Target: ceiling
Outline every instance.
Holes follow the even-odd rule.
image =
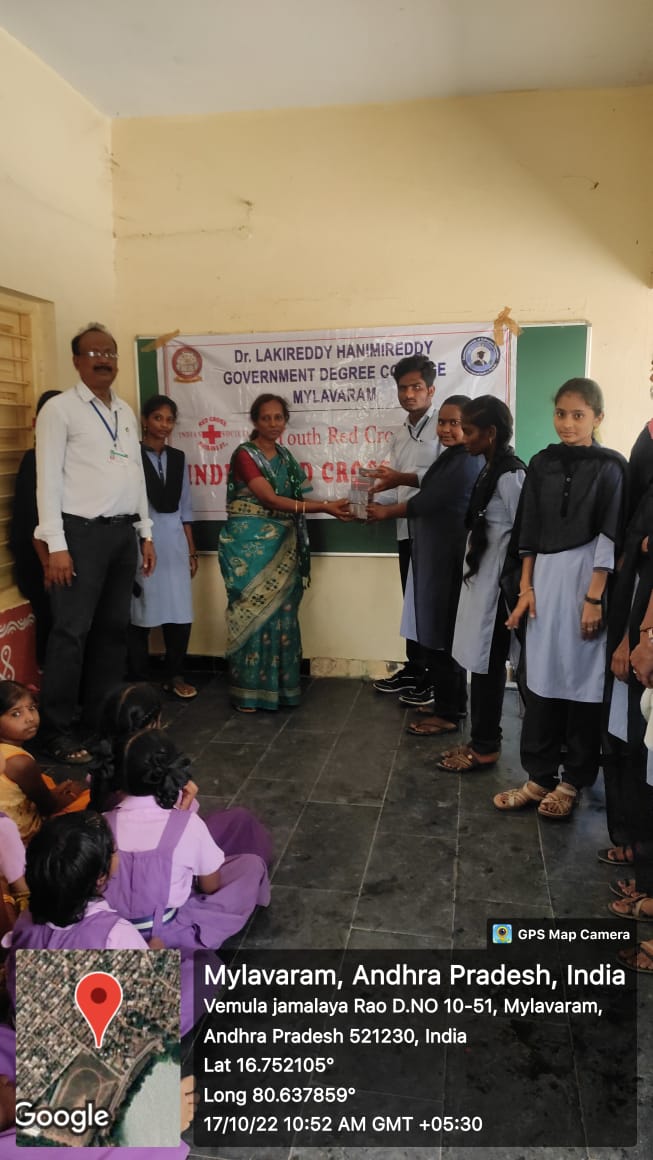
[[[400,101],[421,98],[528,89],[607,87],[653,83],[653,0],[181,0],[0,0],[0,25],[40,57],[103,113],[112,117],[209,113],[227,111]]]

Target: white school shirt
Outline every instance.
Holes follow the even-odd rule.
[[[390,465],[394,470],[404,473],[416,473],[420,482],[424,475],[441,451],[441,445],[437,433],[438,412],[433,403],[423,417],[413,426],[408,415],[403,425],[393,437],[389,455]],[[396,489],[397,503],[405,503],[420,489],[402,485]],[[403,517],[396,521],[398,540],[409,539],[408,520]],[[379,502],[394,502],[386,497],[387,493],[381,493],[374,498]]]
[[[138,425],[132,409],[112,392],[110,409],[100,401],[84,383],[78,382],[75,387],[48,401],[39,414],[36,426],[37,500],[39,523],[34,532],[35,537],[46,542],[50,552],[67,550],[62,518],[62,512],[88,519],[104,516],[136,514],[140,517],[134,525],[141,537],[150,535],[151,527],[140,447]]]

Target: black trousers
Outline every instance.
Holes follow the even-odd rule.
[[[411,543],[409,539],[397,540],[402,591],[404,594],[411,560]],[[411,670],[422,673],[424,668],[422,660],[422,650],[417,641],[406,639],[406,657]]]
[[[506,679],[506,662],[508,655],[511,634],[504,624],[507,614],[503,600],[500,596],[491,645],[487,674],[471,673],[471,748],[480,755],[490,754],[500,751],[502,739],[501,721]]]
[[[166,650],[163,670],[164,680],[170,681],[183,675],[187,650],[192,624],[165,623],[161,627]],[[129,628],[128,639],[129,666],[132,677],[138,680],[147,680],[149,676],[149,637],[151,629],[131,624]]]
[[[447,650],[432,650],[423,646],[421,651],[428,684],[432,686],[435,692],[435,702],[433,713],[447,720],[454,722],[459,718],[465,716],[467,709],[467,671],[459,665]]]
[[[559,766],[563,766],[562,779],[578,790],[592,785],[597,777],[600,761],[602,704],[575,702],[566,700],[543,698],[525,688],[525,709],[521,737],[521,762],[530,779],[545,788],[553,789],[558,782]],[[562,745],[566,745],[566,753],[562,753]]]
[[[97,726],[102,703],[107,693],[124,678],[131,598],[138,557],[137,539],[132,524],[102,524],[76,517],[64,516],[64,529],[75,572],[71,587],[53,587],[50,592],[53,624],[48,641],[40,701],[42,732],[46,739],[70,736],[77,704],[82,703],[82,723],[91,729]]]

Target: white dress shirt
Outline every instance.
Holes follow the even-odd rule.
[[[440,453],[441,446],[437,433],[438,412],[432,404],[426,413],[413,426],[408,415],[403,425],[394,435],[389,454],[390,466],[395,470],[402,473],[416,473],[420,482],[423,476]],[[403,503],[416,494],[419,489],[402,485],[396,489],[397,503]],[[401,518],[396,521],[397,527],[397,539],[401,540],[410,538],[407,518]],[[385,497],[386,493],[381,493],[380,502],[390,502]]]
[[[36,425],[37,496],[39,523],[34,532],[35,537],[46,542],[50,552],[68,550],[61,516],[63,512],[88,519],[104,516],[138,514],[140,518],[133,524],[141,536],[150,535],[151,525],[140,449],[138,425],[132,409],[112,392],[109,408],[81,381],[76,386],[48,401],[39,414]]]

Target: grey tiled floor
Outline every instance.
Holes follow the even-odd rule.
[[[242,945],[255,948],[459,949],[485,946],[485,919],[499,910],[521,917],[604,917],[613,871],[596,861],[596,849],[608,844],[601,783],[587,793],[570,824],[546,823],[533,812],[505,816],[492,808],[492,793],[523,780],[518,756],[519,720],[516,693],[506,694],[503,758],[494,770],[460,776],[435,770],[435,758],[452,739],[413,738],[404,731],[410,717],[394,697],[377,695],[363,682],[334,679],[307,681],[301,707],[293,710],[242,716],[230,710],[223,676],[207,678],[195,702],[168,705],[172,736],[193,758],[202,811],[239,802],[255,810],[274,832],[277,853],[272,872],[272,906],[255,914],[242,936]],[[653,996],[653,979],[642,979],[639,996],[640,1144],[632,1149],[487,1149],[479,1148],[411,1149],[308,1149],[196,1150],[190,1157],[251,1156],[257,1160],[410,1160],[466,1160],[472,1158],[527,1160],[541,1155],[561,1160],[647,1160],[653,1155],[653,1115],[650,1108],[653,1050],[650,1020]]]

